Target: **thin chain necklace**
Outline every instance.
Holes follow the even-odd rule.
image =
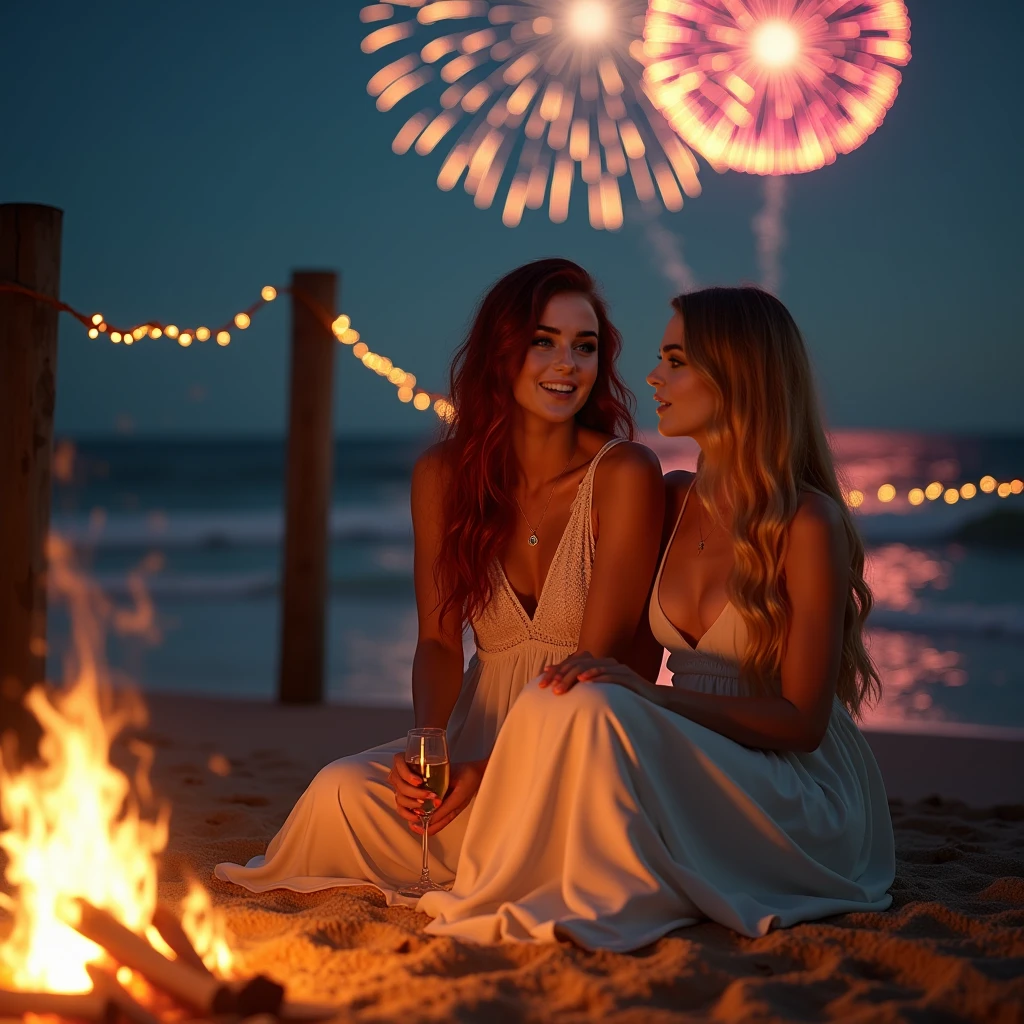
[[[568,461],[555,479],[536,528],[530,523],[517,497],[513,496],[515,501],[524,520],[527,524],[531,531],[528,542],[531,547],[536,546],[539,542],[538,531],[543,522],[555,488],[573,460],[577,451],[578,437]]]
[[[706,537],[702,532],[701,523],[702,502],[699,495],[697,496],[698,504],[698,531],[700,538],[697,548],[697,554],[702,553],[705,547],[705,543],[718,527],[719,523],[716,521],[709,532]]]

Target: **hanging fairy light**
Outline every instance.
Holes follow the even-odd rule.
[[[191,347],[194,340],[202,343],[213,337],[220,347],[230,345],[231,335],[227,325],[216,330],[204,326],[182,330],[174,323],[163,325],[153,320],[129,330],[112,329],[101,313],[85,314],[63,302],[24,286],[8,282],[0,282],[0,290],[21,294],[71,315],[87,328],[88,335],[92,340],[109,333],[111,343],[130,345],[146,336],[157,339],[165,335],[183,348]],[[352,346],[353,353],[362,363],[395,386],[399,400],[404,403],[412,403],[417,410],[425,411],[433,407],[440,419],[450,420],[454,415],[454,408],[444,396],[417,389],[417,379],[415,375],[396,366],[390,358],[371,352],[351,323],[351,317],[342,313],[330,322],[330,329],[339,342]],[[280,289],[267,285],[261,289],[261,300],[232,317],[230,324],[240,330],[248,329],[253,315],[288,289]],[[312,306],[313,313],[322,319],[326,327],[329,318],[325,311]]]
[[[999,482],[993,475],[983,475],[978,482],[968,481],[958,484],[944,484],[939,481],[932,481],[924,487],[916,486],[906,491],[906,500],[912,506],[921,506],[927,501],[941,500],[950,505],[956,504],[962,500],[969,501],[980,495],[997,495],[1000,499],[1024,493],[1024,480],[1016,478]],[[900,498],[900,492],[893,483],[884,483],[878,487],[876,494],[879,503],[888,505]],[[846,504],[852,508],[859,508],[864,505],[866,494],[860,489],[850,489],[845,495]]]
[[[393,150],[401,155],[412,149],[424,157],[443,144],[447,149],[436,183],[448,191],[461,181],[478,208],[489,208],[503,190],[503,222],[511,228],[519,224],[525,210],[547,207],[551,221],[565,222],[574,185],[580,179],[586,189],[589,220],[594,228],[615,230],[623,224],[622,183],[627,180],[642,203],[659,202],[671,211],[681,209],[684,195],[700,195],[696,160],[651,102],[643,80],[643,30],[647,0],[401,0],[362,7],[359,18],[371,27],[361,46],[366,53],[382,53],[388,60],[367,84],[379,110],[387,112],[431,83],[441,89],[436,104],[409,115],[394,138]]]
[[[771,175],[813,171],[858,148],[882,122],[896,95],[902,78],[897,68],[910,62],[910,22],[905,4],[900,0],[651,0],[644,33],[645,75],[653,99],[677,133],[716,168]]]

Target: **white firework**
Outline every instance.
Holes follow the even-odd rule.
[[[366,53],[384,52],[390,60],[367,83],[379,109],[387,112],[432,83],[441,89],[435,105],[408,115],[393,141],[394,152],[427,155],[443,144],[447,149],[436,183],[448,191],[461,181],[478,208],[489,208],[504,187],[503,223],[518,226],[525,210],[547,206],[551,221],[565,221],[577,173],[587,191],[589,218],[593,227],[615,230],[623,223],[622,183],[628,181],[642,203],[660,203],[673,212],[683,206],[683,195],[698,196],[697,161],[649,100],[644,82],[643,37],[647,0],[519,0],[497,3],[486,0],[394,0],[363,7],[359,18],[371,27],[361,46]]]

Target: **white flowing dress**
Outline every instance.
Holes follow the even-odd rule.
[[[307,892],[341,886],[373,884],[384,892],[389,903],[413,903],[394,892],[420,877],[421,839],[396,812],[394,792],[386,781],[395,754],[405,750],[405,737],[330,763],[317,774],[265,851],[244,865],[218,863],[214,875],[257,892],[278,888]],[[596,548],[592,522],[592,500],[595,471],[605,453],[624,439],[614,438],[597,453],[578,489],[567,525],[558,544],[533,616],[528,616],[498,563],[494,566],[495,582],[493,597],[473,626],[476,647],[447,727],[452,762],[486,759],[509,711],[526,684],[548,665],[562,660],[577,649]],[[453,880],[473,804],[429,840],[430,866],[433,880],[443,884]]]
[[[709,918],[747,936],[843,912],[887,909],[896,868],[893,834],[882,778],[870,749],[845,708],[835,700],[824,740],[812,753],[751,749],[615,684],[580,683],[561,696],[532,683],[523,690],[494,747],[466,834],[453,891],[424,895],[417,907],[434,918],[426,931],[483,942],[552,941],[566,935],[584,947],[630,952],[674,930]],[[669,651],[673,686],[728,696],[749,694],[738,672],[747,632],[735,607],[729,603],[694,649],[665,616],[658,597],[664,560],[654,587],[649,615],[654,635]]]

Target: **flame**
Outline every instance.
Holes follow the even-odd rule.
[[[196,879],[190,879],[189,891],[182,904],[182,926],[203,962],[213,973],[225,978],[231,976],[234,959],[227,937],[226,926],[222,915],[216,911],[205,888]]]
[[[69,604],[73,646],[64,687],[36,686],[23,699],[42,727],[38,761],[14,769],[0,762],[0,814],[6,827],[0,834],[0,847],[6,854],[5,880],[14,890],[13,899],[3,900],[14,921],[8,938],[0,947],[0,982],[18,988],[70,993],[88,991],[93,987],[85,965],[105,960],[107,953],[66,924],[59,909],[76,896],[110,912],[136,933],[149,934],[157,896],[157,857],[167,843],[169,812],[165,806],[144,814],[143,805],[151,797],[147,775],[152,752],[136,741],[130,747],[140,760],[134,782],[110,762],[111,743],[127,727],[145,725],[146,711],[140,699],[112,691],[104,658],[104,618],[112,612],[102,593],[74,568],[70,546],[53,536],[48,543],[50,593]],[[231,955],[220,953],[217,964],[228,963]]]

